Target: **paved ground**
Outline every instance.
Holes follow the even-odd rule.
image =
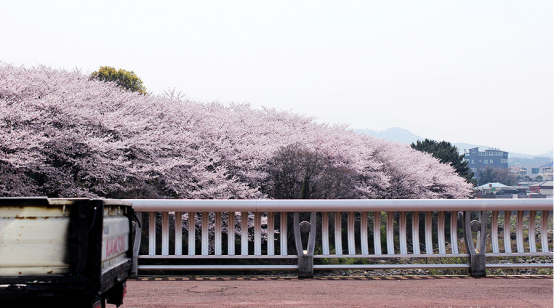
[[[464,276],[405,276],[401,277],[333,277],[308,279],[259,277],[150,278],[128,281],[127,294],[123,308],[138,307],[297,307],[337,307],[341,306],[358,307],[553,307],[553,276],[496,276],[478,279]]]

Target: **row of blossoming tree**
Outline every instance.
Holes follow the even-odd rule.
[[[112,83],[92,79],[78,71],[58,70],[46,67],[26,68],[0,63],[0,196],[100,197],[113,198],[419,198],[467,198],[472,187],[455,173],[451,166],[440,163],[430,155],[413,150],[409,146],[357,134],[340,125],[317,124],[311,117],[273,109],[254,109],[246,104],[199,103],[187,100],[173,92],[157,95],[143,95],[123,90]]]

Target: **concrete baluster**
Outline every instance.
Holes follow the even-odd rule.
[[[432,212],[428,211],[425,214],[425,242],[426,254],[430,255],[433,254],[432,235]]]
[[[262,251],[261,246],[261,213],[259,212],[255,212],[254,215],[254,255],[260,256]]]
[[[381,255],[381,241],[380,226],[381,212],[376,211],[378,212],[374,212],[373,230],[374,232],[374,254],[377,255]]]
[[[451,214],[450,234],[451,236],[451,244],[452,254],[458,254],[459,252],[458,248],[457,227],[457,220],[458,212],[456,211],[452,211]]]
[[[361,212],[360,232],[361,244],[361,254],[363,255],[367,255],[369,254],[368,245],[368,212]]]
[[[248,212],[241,212],[241,255],[248,255]]]
[[[228,212],[228,231],[227,229],[228,237],[228,255],[230,256],[234,256],[235,254],[235,212]]]
[[[517,211],[516,218],[516,238],[517,252],[520,253],[524,253],[523,236],[523,211]]]
[[[549,251],[548,240],[548,229],[549,211],[547,210],[543,210],[541,216],[541,242],[542,252],[551,252]]]
[[[156,255],[156,212],[149,212],[149,237],[148,235],[149,241],[149,255]]]
[[[182,255],[182,245],[183,247],[182,238],[182,212],[175,212],[175,226],[174,224],[175,230],[175,255]]]
[[[419,232],[419,212],[416,211],[412,213],[412,244],[413,254],[420,254]]]
[[[491,240],[493,253],[499,253],[498,234],[498,219],[499,211],[494,211],[492,212],[491,223]]]
[[[202,232],[201,251],[201,255],[205,256],[208,255],[209,249],[209,235],[208,231],[209,225],[208,226],[209,217],[209,213],[207,212],[202,212],[201,215]]]
[[[288,255],[287,236],[288,229],[287,228],[287,212],[281,212],[280,223],[280,255],[284,256]]]
[[[341,225],[342,221],[342,212],[335,212],[335,221],[334,226],[335,230],[334,234],[335,240],[335,254],[338,255],[342,255],[342,229]]]
[[[438,236],[439,254],[446,254],[445,235],[445,212],[443,211],[439,211],[438,214],[438,230],[437,234]]]
[[[387,212],[386,232],[387,242],[387,254],[390,255],[394,255],[394,241],[393,224],[394,212]]]
[[[405,212],[400,212],[399,217],[399,232],[400,250],[400,254],[404,255],[408,255],[407,248],[407,223],[406,219],[407,213]]]
[[[274,238],[275,231],[274,226],[275,216],[273,212],[268,212],[267,215],[267,227],[268,231],[267,248],[267,254],[271,256],[275,255],[275,241],[274,243],[275,237]]]
[[[162,212],[162,255],[169,255],[169,213],[167,212]]]
[[[512,253],[511,246],[511,211],[504,211],[504,243],[505,253]]]
[[[330,255],[329,240],[329,213],[327,212],[323,212],[322,215],[322,254],[325,255]]]
[[[214,244],[215,248],[214,249],[214,254],[217,255],[222,255],[222,213],[220,212],[215,212],[215,225]]]
[[[348,254],[351,255],[355,255],[356,253],[355,240],[355,213],[353,212],[348,212],[347,230],[348,238],[347,236],[348,242]]]

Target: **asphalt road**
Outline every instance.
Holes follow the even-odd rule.
[[[405,276],[401,277],[332,277],[308,279],[264,277],[241,277],[161,278],[145,278],[128,281],[127,294],[122,308],[141,307],[278,307],[503,307],[553,307],[553,276],[496,276],[484,278],[442,276]]]

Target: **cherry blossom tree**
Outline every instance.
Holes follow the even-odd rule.
[[[310,180],[322,188],[312,195],[318,198],[467,198],[472,188],[449,166],[441,163],[430,155],[413,150],[408,146],[354,133],[342,125],[318,124],[311,117],[268,108],[254,109],[247,104],[200,103],[187,100],[172,91],[159,95],[143,95],[123,90],[114,84],[95,80],[78,71],[58,70],[46,67],[26,68],[0,63],[0,196],[44,195],[54,197],[159,198],[214,198],[237,199],[272,197],[271,188],[276,182],[273,176],[286,168],[278,159],[284,149],[299,144],[305,156],[314,155],[318,158],[318,170]],[[297,174],[303,180],[305,175]]]
[[[263,190],[270,198],[281,199],[346,199],[356,197],[355,188],[356,184],[355,173],[354,171],[333,161],[333,159],[324,153],[309,150],[300,144],[292,144],[279,148],[268,163],[269,167],[269,179],[267,184]]]

